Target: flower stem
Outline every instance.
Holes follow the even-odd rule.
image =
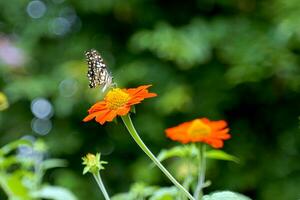
[[[5,176],[2,174],[0,174],[0,186],[3,190],[7,196],[9,200],[10,199],[13,199],[13,195],[6,183],[5,179],[3,177]]]
[[[169,179],[176,187],[180,190],[191,200],[195,200],[191,194],[174,178],[160,162],[152,153],[147,147],[142,140],[135,129],[130,117],[129,114],[121,117],[127,129],[135,141],[140,147],[148,156],[160,169]]]
[[[193,179],[193,177],[189,174],[185,179],[183,183],[182,182],[183,187],[187,190],[189,190],[190,184],[192,183]],[[181,194],[180,198],[177,199],[180,200],[186,200],[187,199],[185,195],[184,197],[184,194]]]
[[[107,192],[103,183],[99,172],[98,171],[95,175],[93,172],[93,175],[99,187],[105,198],[105,200],[110,200],[110,198]]]
[[[199,149],[200,155],[199,162],[200,160],[198,172],[199,173],[198,177],[198,181],[195,192],[194,191],[194,196],[195,200],[202,199],[203,194],[202,190],[204,185],[205,177],[206,166],[205,149],[205,144],[200,144]]]

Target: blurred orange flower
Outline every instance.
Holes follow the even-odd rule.
[[[123,116],[129,113],[131,106],[139,103],[146,98],[149,98],[157,96],[155,93],[149,93],[148,88],[152,85],[144,85],[136,88],[125,89],[115,88],[109,91],[106,95],[103,101],[98,102],[91,107],[88,111],[89,115],[83,119],[84,122],[91,121],[94,117],[97,122],[103,125],[105,122],[109,122],[113,120],[117,115]]]
[[[201,142],[206,143],[210,145],[215,148],[222,148],[223,146],[223,140],[226,140],[230,138],[229,129],[227,126],[227,122],[223,120],[215,121],[210,121],[209,119],[205,118],[199,118],[201,119],[197,119],[187,122],[183,123],[175,127],[169,128],[165,130],[166,132],[167,137],[168,137],[173,140],[178,141],[182,143],[197,142]]]

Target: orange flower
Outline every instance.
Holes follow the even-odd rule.
[[[227,125],[226,121],[222,120],[216,121],[210,121],[209,119],[205,118],[199,118],[201,119],[197,119],[187,122],[183,123],[175,127],[170,128],[166,129],[166,134],[170,139],[181,142],[181,143],[198,142],[203,142],[208,144],[215,148],[222,148],[223,146],[223,140],[226,140],[230,138],[229,129]]]
[[[123,116],[129,113],[131,106],[139,103],[146,98],[149,98],[157,96],[155,93],[149,93],[148,88],[152,85],[144,85],[136,88],[126,89],[115,88],[109,91],[106,95],[103,101],[98,102],[91,107],[88,111],[89,115],[83,119],[84,122],[91,121],[94,117],[97,122],[103,125],[105,122],[109,122],[113,120],[117,115]]]

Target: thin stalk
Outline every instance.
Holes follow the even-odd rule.
[[[191,200],[195,200],[191,194],[172,176],[168,171],[153,154],[147,147],[142,140],[135,129],[130,117],[129,114],[121,117],[128,131],[131,135],[135,141],[146,154],[159,168],[169,179],[177,188],[181,191]]]
[[[7,185],[5,180],[3,180],[5,179],[1,177],[4,177],[3,174],[0,174],[0,186],[3,190],[7,196],[9,198],[7,199],[12,199],[13,197],[13,195]]]
[[[192,184],[193,178],[191,175],[188,175],[185,179],[183,183],[182,182],[183,187],[187,190],[189,190],[190,186],[191,182]],[[185,195],[183,194],[181,194],[180,198],[177,199],[182,200],[186,200],[187,199]]]
[[[198,181],[194,195],[195,200],[201,200],[203,195],[202,189],[203,189],[205,178],[206,165],[205,150],[205,144],[200,144],[199,149],[200,153],[200,157],[199,159],[200,161],[199,166],[198,177]]]
[[[105,198],[105,200],[110,200],[110,198],[107,192],[103,183],[99,172],[95,173],[97,174],[93,174],[94,177],[99,187]]]

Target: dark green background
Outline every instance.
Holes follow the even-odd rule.
[[[102,151],[103,159],[109,162],[103,174],[109,193],[114,194],[126,191],[134,181],[144,181],[149,184],[170,185],[169,181],[156,169],[150,167],[150,162],[132,140],[121,123],[111,123],[101,126],[94,122],[86,123],[82,122],[87,110],[93,103],[102,98],[99,89],[89,90],[86,75],[87,67],[84,60],[84,51],[94,47],[101,53],[112,72],[118,85],[124,87],[134,87],[144,84],[153,84],[151,91],[156,92],[158,97],[147,100],[136,107],[137,113],[133,118],[135,124],[146,144],[157,154],[161,149],[177,145],[164,137],[164,128],[199,117],[207,117],[214,120],[227,119],[231,129],[232,139],[225,142],[224,150],[241,158],[241,164],[229,163],[222,161],[210,163],[207,176],[214,183],[205,192],[228,189],[243,193],[255,199],[292,200],[300,198],[299,186],[300,178],[299,145],[300,85],[300,4],[298,0],[193,0],[189,1],[111,0],[52,0],[42,1],[47,8],[43,16],[37,19],[31,18],[26,10],[30,1],[22,0],[0,0],[0,41],[6,41],[23,51],[24,61],[13,66],[7,63],[0,56],[0,90],[7,95],[11,105],[9,109],[0,114],[0,144],[2,145],[26,135],[30,135],[44,139],[49,147],[49,156],[63,158],[69,161],[69,166],[64,169],[51,170],[44,179],[50,182],[70,188],[81,199],[99,199],[101,196],[91,176],[82,176],[81,157],[88,152]],[[31,121],[34,117],[30,109],[31,101],[40,97],[48,99],[53,104],[52,130],[45,136],[40,136],[31,130]],[[69,81],[70,85],[62,89],[60,85],[65,80]],[[0,45],[3,52],[6,48]]]

